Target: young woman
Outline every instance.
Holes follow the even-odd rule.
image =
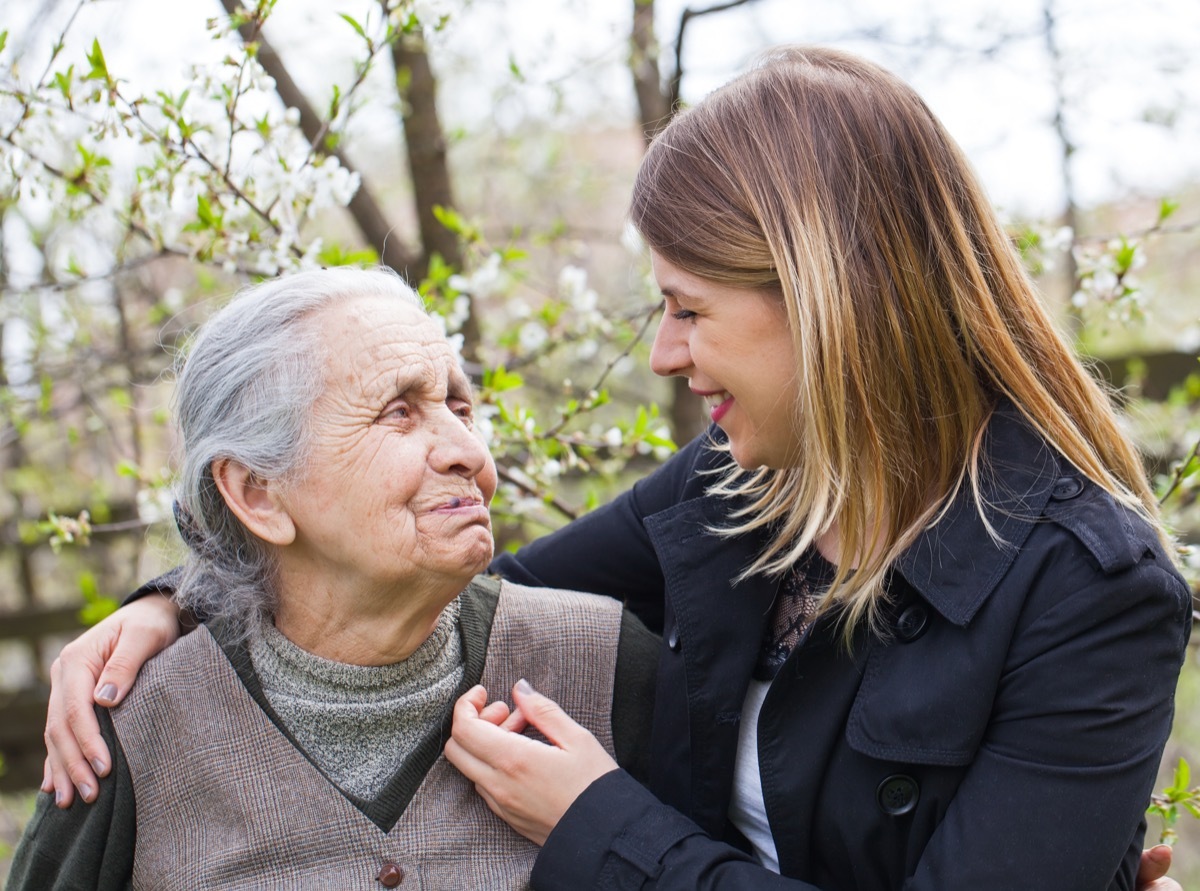
[[[912,90],[871,63],[826,49],[782,49],[678,118],[656,139],[638,173],[630,215],[648,246],[666,306],[650,359],[658,374],[686,376],[721,432],[694,444],[617,501],[497,564],[520,582],[612,592],[663,630],[648,790],[635,783],[547,700],[515,690],[520,716],[499,728],[477,716],[487,697],[479,689],[460,703],[447,753],[499,815],[543,847],[532,880],[536,888],[677,888],[964,889],[1133,887],[1148,798],[1171,723],[1173,693],[1189,630],[1191,594],[1175,571],[1137,453],[1122,432],[1108,399],[1060,339],[959,149]],[[504,731],[529,721],[554,744]]]
[[[501,817],[543,847],[533,874],[534,887],[913,889],[1131,888],[1145,829],[1143,814],[1171,721],[1173,691],[1190,627],[1190,592],[1173,567],[1142,468],[1105,395],[1055,332],[961,152],[911,88],[872,64],[832,50],[793,47],[769,53],[755,68],[680,116],[656,139],[637,177],[631,216],[649,247],[667,307],[650,360],[657,373],[686,375],[717,426],[613,503],[492,566],[515,581],[612,593],[662,634],[648,789],[635,782],[552,702],[518,683],[511,715],[478,687],[460,701],[448,754]],[[69,800],[68,779],[89,780],[86,758],[105,768],[105,753],[85,721],[65,718],[94,689],[100,702],[122,696],[144,651],[177,633],[173,614],[156,602],[74,643],[58,665],[47,738],[54,744],[46,779]],[[550,744],[511,732],[529,722]]]

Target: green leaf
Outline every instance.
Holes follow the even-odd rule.
[[[103,53],[100,45],[98,39],[94,39],[93,45],[91,50],[86,57],[91,67],[88,73],[84,78],[86,80],[100,80],[109,81],[109,75]]]
[[[202,229],[219,229],[223,221],[223,216],[216,212],[206,196],[201,194],[197,196],[197,213],[199,225],[197,228]]]
[[[491,369],[485,369],[483,377],[483,385],[485,389],[489,389],[495,392],[503,392],[519,388],[524,385],[524,379],[519,373],[507,371],[502,365]]]
[[[79,582],[79,587],[86,604],[79,612],[80,621],[87,625],[94,625],[113,613],[120,606],[114,598],[104,596],[100,594],[96,580],[91,572],[80,573]]]
[[[457,233],[461,233],[465,224],[462,216],[452,209],[439,205],[434,205],[432,209],[435,218],[446,228]]]
[[[346,248],[336,243],[330,243],[323,246],[318,255],[320,262],[323,266],[344,266],[348,265],[363,266],[370,266],[378,263],[378,255],[374,248],[369,247],[359,250]]]
[[[1173,786],[1177,790],[1186,791],[1190,784],[1190,766],[1186,759],[1181,757],[1175,769]]]
[[[108,396],[117,408],[128,409],[132,408],[133,402],[132,397],[128,390],[120,387],[114,387],[109,390]]]
[[[135,479],[140,478],[140,470],[137,464],[127,459],[121,459],[117,464],[115,469],[118,475],[123,477]]]
[[[42,415],[48,415],[51,409],[54,383],[52,377],[47,374],[42,374],[40,380],[40,391],[38,403],[38,412]]]
[[[54,85],[62,95],[64,99],[70,100],[70,95],[73,76],[74,65],[70,65],[66,72],[56,72],[53,76],[53,81]]]
[[[454,209],[435,204],[432,209],[435,217],[444,227],[470,241],[478,241],[481,237],[480,231]]]
[[[1131,243],[1124,238],[1121,238],[1119,247],[1113,252],[1113,256],[1118,274],[1123,274],[1129,271],[1132,265],[1136,255],[1136,244]]]
[[[1175,213],[1180,208],[1180,203],[1176,201],[1166,198],[1162,198],[1159,209],[1158,222],[1162,223]]]
[[[349,15],[344,13],[339,13],[340,17],[350,25],[360,37],[366,40],[367,36],[362,26],[353,18]]]
[[[2,52],[6,45],[8,34],[8,30],[0,31],[0,52]]]
[[[94,574],[85,571],[81,573],[78,578],[78,585],[81,595],[89,602],[95,600],[99,595],[98,586]]]

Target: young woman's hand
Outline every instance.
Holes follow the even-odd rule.
[[[1167,845],[1159,845],[1150,849],[1143,851],[1137,877],[1137,891],[1183,891],[1182,886],[1166,875],[1171,864],[1172,856],[1172,848]]]
[[[514,710],[510,713],[502,704],[487,704],[487,690],[478,685],[461,697],[455,705],[452,735],[445,747],[445,756],[472,782],[491,810],[518,832],[540,846],[570,806],[595,779],[619,767],[593,735],[566,715],[555,702],[535,692],[522,680],[513,687]],[[526,725],[534,727],[550,741],[550,745],[520,734]]]
[[[42,792],[54,792],[57,805],[64,809],[72,804],[76,788],[85,802],[93,802],[98,791],[98,778],[108,774],[112,758],[101,736],[94,712],[93,702],[109,707],[120,702],[130,689],[141,665],[180,636],[179,609],[163,595],[149,595],[121,608],[66,646],[51,667],[51,687],[45,735],[48,755],[45,761]]]

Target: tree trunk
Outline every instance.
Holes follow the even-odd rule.
[[[434,213],[435,206],[454,208],[454,201],[444,133],[437,110],[437,84],[423,40],[417,35],[405,35],[393,43],[391,49],[400,103],[405,144],[423,253],[413,269],[414,280],[418,281],[426,276],[432,255],[437,254],[452,268],[461,269],[464,261],[459,234],[443,226]],[[481,338],[477,316],[473,305],[461,331],[464,339],[464,358],[475,359]],[[387,0],[380,0],[386,9]]]

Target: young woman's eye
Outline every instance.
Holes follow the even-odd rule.
[[[673,318],[680,321],[685,321],[693,318],[697,315],[694,311],[679,309],[671,313],[672,317]]]

